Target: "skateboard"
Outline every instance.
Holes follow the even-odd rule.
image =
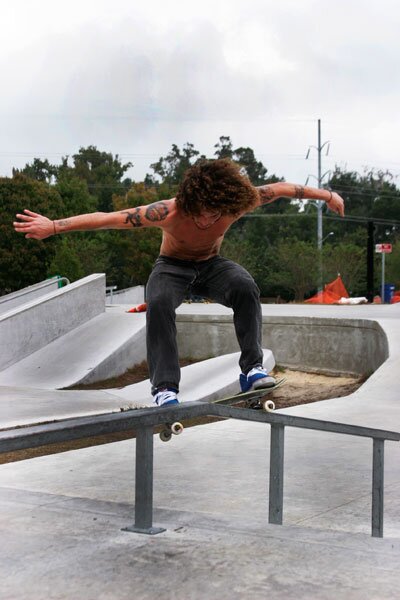
[[[277,380],[274,386],[252,390],[248,392],[244,392],[211,401],[211,403],[231,405],[244,402],[246,408],[257,409],[261,409],[267,412],[271,412],[276,409],[273,400],[268,400],[262,401],[262,398],[282,385],[286,382],[286,378],[282,378]]]
[[[262,398],[285,383],[286,378],[280,378],[273,386],[266,388],[261,388],[256,390],[252,390],[248,392],[244,392],[210,401],[210,403],[232,405],[244,402],[246,408],[257,409],[261,409],[267,412],[272,412],[275,408],[275,403],[271,400],[266,400],[262,401]],[[175,422],[173,423],[166,423],[163,430],[159,434],[160,439],[165,442],[170,440],[172,436],[181,434],[184,428],[181,422]]]

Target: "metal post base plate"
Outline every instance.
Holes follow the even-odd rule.
[[[120,529],[123,531],[132,532],[143,534],[151,535],[155,535],[166,531],[166,529],[165,528],[157,527],[141,528],[134,525],[133,526]]]

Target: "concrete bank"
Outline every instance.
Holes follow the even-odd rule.
[[[0,386],[13,386],[39,388],[50,390],[65,388],[81,383],[90,383],[118,376],[134,365],[142,362],[146,356],[145,325],[145,314],[133,315],[108,307],[106,312],[98,315],[28,356],[0,372]]]
[[[300,316],[267,316],[263,315],[263,345],[272,350],[276,364],[294,369],[341,375],[369,376],[387,359],[389,354],[386,334],[377,322],[365,319],[319,318]],[[177,318],[178,342],[181,356],[203,359],[239,350],[233,325],[233,320],[231,314],[179,314]]]

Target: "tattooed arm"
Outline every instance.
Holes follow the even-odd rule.
[[[280,197],[296,198],[301,200],[305,199],[322,200],[326,202],[329,209],[337,213],[342,216],[344,216],[344,201],[336,192],[332,192],[329,190],[314,188],[290,183],[281,182],[258,187],[257,189],[259,193],[260,205],[272,203]]]
[[[74,216],[63,219],[53,221],[44,216],[26,209],[23,214],[16,215],[19,220],[13,223],[16,232],[24,233],[26,238],[41,240],[56,234],[72,231],[82,231],[108,229],[128,229],[140,227],[161,227],[163,222],[168,218],[172,208],[170,199],[154,203],[150,205],[133,208],[115,212],[107,213],[98,212]]]

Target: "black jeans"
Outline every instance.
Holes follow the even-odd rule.
[[[171,387],[179,390],[180,374],[176,337],[175,310],[182,302],[187,294],[195,294],[209,298],[233,309],[235,331],[241,350],[239,365],[244,374],[263,362],[263,356],[261,342],[261,328],[262,322],[259,290],[252,277],[244,268],[233,262],[220,256],[216,256],[204,261],[187,261],[163,256],[157,259],[146,288],[147,316],[147,344],[148,364],[153,394],[158,388]]]

